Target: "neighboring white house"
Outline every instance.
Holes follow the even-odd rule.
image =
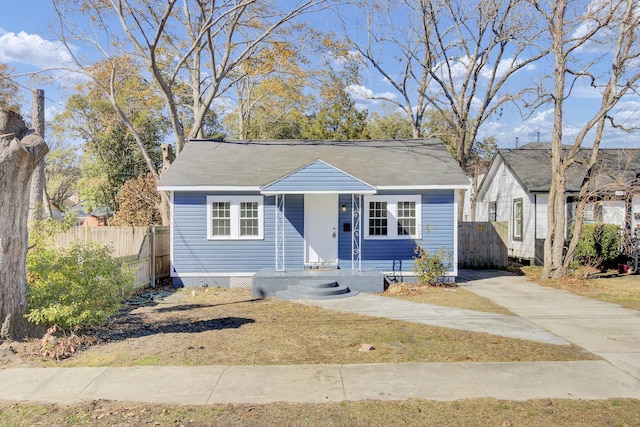
[[[507,221],[509,225],[509,236],[507,244],[510,258],[541,264],[544,258],[544,242],[547,232],[547,205],[551,179],[550,148],[549,144],[529,144],[520,148],[512,149],[501,149],[497,151],[479,188],[476,209],[476,221]],[[599,221],[616,224],[625,227],[625,196],[635,189],[627,185],[635,183],[636,193],[640,168],[640,150],[605,149],[600,151],[599,176],[592,181],[604,189],[588,206],[585,216],[586,221]],[[586,161],[590,153],[590,149],[584,149],[579,154],[579,160],[568,170],[566,186],[566,208],[567,224],[571,223],[575,215],[575,200],[586,171]],[[631,198],[631,230],[640,230],[640,193]]]

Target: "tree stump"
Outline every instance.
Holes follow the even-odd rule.
[[[42,137],[35,134],[23,136],[28,131],[19,115],[12,112],[0,111],[0,283],[0,340],[24,338],[27,330],[27,323],[24,317],[26,306],[26,256],[28,248],[28,238],[27,221],[29,205],[30,182],[33,171],[40,160],[45,156],[49,149]]]

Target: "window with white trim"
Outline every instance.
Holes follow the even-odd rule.
[[[264,217],[263,196],[207,196],[207,238],[211,240],[231,240],[240,239],[255,240],[264,238]]]
[[[523,199],[519,198],[513,200],[513,240],[518,241],[522,241],[523,237]]]
[[[364,237],[368,239],[421,239],[421,195],[376,195],[374,196],[365,196],[364,223]]]

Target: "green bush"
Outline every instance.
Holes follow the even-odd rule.
[[[109,248],[94,245],[77,244],[66,250],[45,248],[40,244],[30,250],[27,257],[27,310],[26,319],[38,325],[51,326],[55,325],[65,330],[78,329],[99,324],[118,311],[124,300],[132,294],[135,284],[135,275],[112,258]]]
[[[445,274],[450,265],[451,255],[445,248],[441,248],[433,252],[432,252],[417,245],[414,250],[415,255],[412,269],[421,284],[431,285],[435,285],[439,283],[439,278]]]
[[[574,260],[583,265],[587,265],[593,267],[597,267],[604,263],[615,260],[621,253],[621,230],[619,226],[612,224],[595,223],[593,224],[584,224],[581,232],[579,241],[575,251]]]

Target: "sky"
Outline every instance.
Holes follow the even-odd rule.
[[[50,0],[4,1],[3,12],[0,16],[0,62],[15,68],[19,74],[30,73],[46,70],[69,61],[69,54],[57,40],[54,29],[58,20]],[[480,129],[479,139],[493,135],[500,148],[511,148],[531,142],[549,142],[551,134],[553,111],[550,107],[543,107],[524,119],[516,109],[507,109],[498,117],[491,117]],[[65,101],[74,82],[70,74],[57,71],[46,72],[51,81],[36,80],[25,75],[15,78],[24,89],[23,104],[29,110],[31,102],[29,89],[45,89],[45,117],[48,122],[65,107]],[[574,135],[589,117],[589,113],[600,104],[597,94],[587,85],[581,83],[575,87],[571,100],[566,106],[564,133],[568,136]],[[359,106],[373,111],[382,106],[381,102],[366,99],[358,94],[384,94],[395,96],[392,86],[374,70],[365,68],[361,85],[352,94]],[[612,130],[606,134],[603,148],[640,148],[640,130],[630,133]],[[640,97],[624,99],[615,110],[616,117],[629,126],[634,125],[640,127]],[[536,78],[548,64],[544,61],[523,71],[519,78]],[[326,17],[313,24],[325,27],[330,21]],[[77,45],[78,53],[92,54],[83,50],[83,46]],[[27,118],[31,111],[22,111]],[[598,52],[590,53],[595,58]]]

